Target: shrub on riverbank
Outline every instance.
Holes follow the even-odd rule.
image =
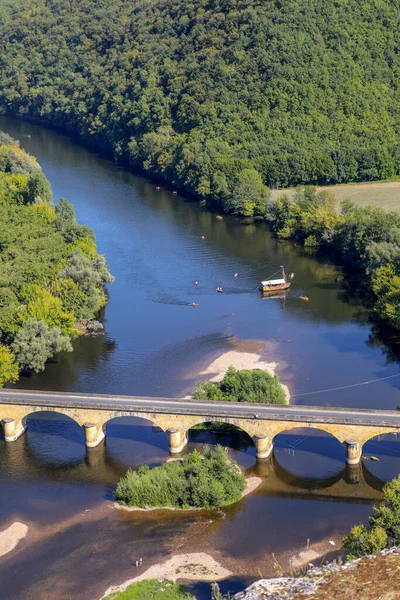
[[[208,381],[197,383],[193,393],[193,397],[198,400],[230,401],[233,402],[249,402],[273,404],[286,404],[285,394],[278,377],[260,369],[246,370],[238,370],[230,366],[221,382],[215,383]]]
[[[137,471],[129,470],[119,483],[116,490],[116,500],[126,506],[143,508],[147,507],[202,508],[215,508],[237,502],[241,498],[246,485],[246,480],[237,464],[228,458],[227,451],[220,446],[212,448],[206,447],[202,458],[196,450],[188,455],[181,461],[173,461],[151,469],[146,464]]]
[[[343,541],[345,549],[353,556],[361,556],[375,553],[381,550],[387,546],[400,545],[400,476],[385,485],[383,489],[383,502],[379,506],[375,508],[373,514],[369,520],[369,526],[359,525],[354,526],[349,533],[349,535],[344,537]]]
[[[61,350],[72,351],[70,339],[78,334],[78,320],[83,319],[92,319],[105,302],[104,285],[113,280],[107,269],[103,256],[97,254],[92,229],[77,224],[73,206],[63,198],[53,206],[50,185],[35,159],[19,148],[18,143],[0,131],[0,350],[0,387],[8,382],[15,382],[21,370],[41,371],[48,359]]]
[[[160,581],[155,579],[153,580],[147,580],[131,584],[125,591],[112,593],[102,600],[195,600],[193,597],[183,586],[168,580],[164,580]]]

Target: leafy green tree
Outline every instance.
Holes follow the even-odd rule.
[[[263,184],[261,176],[255,169],[244,169],[239,174],[237,184],[233,191],[229,206],[234,212],[246,216],[259,215],[264,217],[267,209],[267,202],[271,191]]]
[[[19,370],[18,365],[16,364],[14,355],[8,347],[0,344],[0,387],[2,387],[7,383],[13,383],[18,380]]]
[[[238,370],[230,366],[221,382],[215,384],[209,381],[203,382],[198,382],[193,393],[193,397],[199,400],[210,400],[240,402],[254,402],[259,403],[282,404],[286,403],[284,391],[279,381],[278,376],[274,376],[260,369],[246,370]]]
[[[44,370],[46,361],[61,351],[72,351],[73,349],[68,337],[64,336],[60,328],[56,327],[51,328],[44,322],[34,318],[29,318],[24,325],[17,333],[14,341],[11,347],[20,368],[24,370],[31,370],[37,372]]]
[[[385,548],[387,541],[387,535],[385,531],[382,527],[376,527],[368,529],[363,525],[356,525],[351,530],[348,536],[343,537],[343,542],[344,546],[350,555],[354,557],[359,557],[376,553]]]
[[[90,293],[94,286],[101,287],[106,283],[112,283],[114,279],[109,272],[106,265],[105,259],[103,255],[98,255],[94,260],[90,260],[79,248],[72,252],[68,260],[68,264],[60,275],[65,278],[70,279],[79,285],[86,292]]]
[[[237,502],[241,497],[246,485],[245,477],[236,463],[228,458],[227,451],[219,445],[213,448],[205,448],[202,459],[197,452],[185,456],[183,460],[169,463],[150,469],[147,465],[140,467],[138,471],[129,470],[117,485],[116,498],[122,504],[140,507],[215,508]]]
[[[363,525],[357,525],[352,528],[348,536],[344,537],[343,542],[346,549],[354,556],[359,556],[376,553],[384,548],[388,545],[398,545],[400,542],[400,476],[385,484],[383,490],[383,501],[379,506],[374,508],[374,512],[369,521],[370,523],[368,529]]]
[[[50,184],[45,176],[42,171],[36,171],[30,175],[28,179],[27,194],[27,198],[29,203],[50,203],[52,200],[52,194]]]
[[[60,230],[64,230],[67,226],[72,225],[76,225],[76,217],[73,205],[64,198],[60,198],[55,208],[56,217],[55,222],[56,228]]]
[[[51,327],[59,327],[64,335],[69,336],[73,334],[75,326],[75,317],[73,313],[65,313],[63,310],[63,304],[61,299],[53,296],[50,292],[41,288],[35,284],[30,284],[23,287],[20,292],[20,298],[26,303],[19,313],[19,318],[22,325],[32,318],[45,323]]]

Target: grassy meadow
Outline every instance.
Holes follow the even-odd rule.
[[[336,198],[339,202],[345,199],[350,199],[360,206],[369,205],[380,207],[388,211],[400,212],[400,181],[391,181],[387,182],[379,182],[357,183],[320,187],[316,187],[318,191],[326,190],[334,193]],[[294,187],[283,190],[274,190],[271,197],[275,198],[283,192],[291,196],[295,191]]]

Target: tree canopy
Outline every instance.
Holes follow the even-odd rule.
[[[0,219],[2,225],[0,231],[0,386],[17,380],[20,370],[42,371],[48,359],[58,352],[72,350],[70,340],[81,332],[88,319],[92,319],[105,302],[104,286],[113,279],[108,270],[103,256],[97,254],[93,232],[87,227],[77,224],[73,206],[63,198],[53,207],[50,185],[35,159],[19,148],[17,143],[5,134],[0,133]]]
[[[235,402],[249,402],[275,404],[286,404],[284,391],[278,377],[260,369],[246,370],[238,370],[230,366],[222,380],[216,384],[210,381],[197,382],[193,393],[193,397],[198,400],[230,401]]]
[[[236,463],[228,458],[227,450],[220,446],[204,448],[204,457],[200,456],[196,450],[184,457],[182,461],[175,461],[150,469],[146,464],[137,471],[129,470],[125,476],[121,478],[116,490],[116,498],[122,504],[133,507],[216,508],[236,502],[241,499],[246,483],[245,477]]]
[[[400,105],[399,82],[400,59],[399,0],[360,2],[356,0],[191,0],[186,2],[157,0],[30,0],[14,2],[0,0],[0,60],[2,71],[0,106],[4,112],[35,116],[71,130],[123,160],[182,187],[205,200],[245,214],[262,212],[266,187],[385,179],[400,175]]]

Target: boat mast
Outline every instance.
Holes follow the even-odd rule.
[[[282,277],[284,280],[286,284],[287,281],[285,272],[284,267],[285,266],[281,265],[282,273]]]

